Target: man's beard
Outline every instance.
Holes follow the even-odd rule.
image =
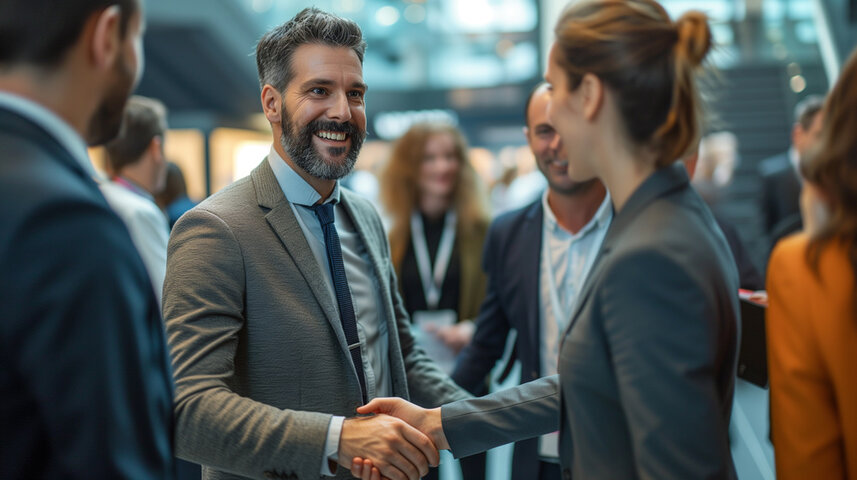
[[[285,151],[296,165],[315,178],[330,180],[336,180],[344,177],[351,172],[355,164],[365,136],[365,131],[350,122],[337,123],[332,121],[316,120],[304,126],[300,131],[296,131],[283,104],[281,121],[282,129],[280,142]],[[322,130],[334,132],[345,133],[350,139],[350,147],[342,162],[327,162],[313,144],[313,137],[315,133]],[[330,157],[340,157],[344,152],[346,147],[327,147]]]
[[[124,54],[117,58],[114,70],[116,79],[110,87],[90,120],[87,131],[87,141],[90,146],[101,145],[108,142],[117,136],[121,127],[124,109],[128,99],[135,85],[135,72],[127,65]]]
[[[576,182],[569,186],[560,186],[549,182],[551,188],[564,195],[580,195],[588,191],[601,181],[597,178],[592,178],[592,179]]]

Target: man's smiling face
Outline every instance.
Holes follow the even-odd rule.
[[[297,166],[316,178],[331,180],[342,178],[352,170],[365,136],[366,122],[364,98],[366,89],[362,75],[362,66],[357,55],[350,47],[333,47],[321,44],[305,44],[297,48],[292,58],[292,77],[283,96],[281,143],[285,151]]]

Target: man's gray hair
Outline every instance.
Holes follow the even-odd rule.
[[[283,92],[294,75],[291,63],[293,55],[297,48],[305,44],[317,44],[351,48],[357,55],[362,65],[366,45],[360,28],[354,21],[331,14],[313,7],[302,10],[294,18],[266,33],[257,45],[256,56],[260,87],[268,84]]]

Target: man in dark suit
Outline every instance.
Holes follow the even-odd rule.
[[[123,223],[110,208],[95,183],[86,148],[110,140],[119,129],[123,107],[140,74],[142,7],[136,0],[115,0],[60,2],[45,0],[3,0],[0,4],[0,284],[0,363],[0,479],[78,478],[169,479],[175,475],[172,457],[172,387],[166,345],[155,296],[144,266]]]
[[[760,173],[762,180],[762,203],[761,207],[765,222],[765,230],[772,248],[778,239],[801,228],[801,221],[799,207],[799,199],[801,188],[801,182],[798,170],[798,161],[812,146],[816,141],[822,125],[821,111],[824,103],[824,96],[812,95],[799,102],[795,108],[795,122],[791,132],[792,145],[788,151],[762,161],[760,165]]]
[[[485,245],[484,267],[489,279],[488,291],[479,315],[473,341],[462,353],[453,377],[458,384],[474,392],[502,354],[511,329],[517,330],[516,351],[522,367],[522,382],[556,373],[559,334],[570,317],[571,307],[604,237],[613,213],[603,185],[597,178],[580,184],[569,179],[559,136],[547,120],[548,89],[544,83],[535,88],[528,99],[525,111],[526,124],[524,131],[539,168],[548,181],[548,190],[535,202],[519,210],[502,215],[491,226]],[[551,444],[556,438],[548,436],[516,443],[512,480],[560,479],[557,456]]]

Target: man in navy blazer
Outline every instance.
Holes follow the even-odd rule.
[[[541,83],[531,93],[525,108],[526,125],[524,131],[539,168],[548,181],[548,190],[538,200],[523,208],[500,216],[491,225],[484,249],[484,269],[488,277],[488,291],[481,308],[472,342],[461,354],[452,379],[474,393],[503,353],[510,330],[517,330],[515,350],[522,367],[522,382],[556,373],[559,336],[569,319],[575,298],[598,251],[612,216],[612,208],[602,183],[596,179],[580,184],[569,179],[560,138],[547,119],[548,87]],[[516,443],[512,472],[512,480],[560,479],[554,436],[546,436]]]
[[[124,105],[139,76],[141,61],[142,6],[135,0],[81,0],[67,3],[45,0],[4,0],[0,5],[0,184],[0,386],[0,479],[65,478],[173,479],[172,451],[172,382],[158,305],[145,268],[124,225],[107,204],[95,181],[85,146],[103,143],[117,134]]]
[[[794,123],[791,134],[792,144],[788,151],[763,160],[759,167],[762,195],[760,207],[764,218],[765,232],[768,237],[770,250],[779,239],[800,229],[802,225],[799,206],[799,199],[801,188],[801,181],[798,169],[799,158],[809,151],[816,142],[822,126],[822,114],[825,98],[819,95],[810,95],[797,104],[794,111]]]

